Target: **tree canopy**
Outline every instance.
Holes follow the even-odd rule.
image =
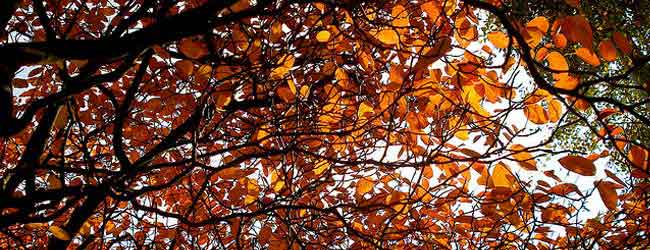
[[[446,249],[644,249],[650,245],[649,166],[650,91],[647,1],[614,1],[468,0],[315,1],[302,0],[2,0],[0,12],[0,249],[400,249],[423,248]]]

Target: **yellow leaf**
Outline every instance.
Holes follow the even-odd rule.
[[[399,36],[397,32],[393,30],[389,29],[385,29],[378,32],[375,36],[378,40],[385,44],[390,45],[394,45],[398,43],[399,41]]]
[[[254,203],[257,199],[257,197],[252,195],[246,195],[245,197],[244,204],[247,205]]]
[[[48,230],[52,233],[53,236],[61,240],[66,241],[70,240],[71,238],[70,234],[60,227],[55,225],[51,225]]]
[[[263,139],[267,139],[266,137],[270,134],[266,131],[267,127],[268,126],[264,125],[259,128],[258,128],[256,133],[255,136],[255,140],[259,140],[258,141]]]
[[[459,130],[453,135],[457,138],[461,140],[468,140],[469,138],[469,131],[466,129],[461,129],[463,130]]]
[[[562,157],[559,162],[562,166],[571,171],[579,174],[585,176],[594,176],[596,173],[596,168],[592,160],[587,159],[580,156],[569,156]]]
[[[330,32],[326,30],[321,30],[323,31],[318,32],[316,36],[317,41],[323,43],[328,42],[330,40],[331,36]]]
[[[358,113],[358,117],[361,118],[365,117],[365,114],[368,113],[372,113],[373,111],[374,110],[372,106],[368,105],[366,102],[362,102],[359,106]]]
[[[275,79],[280,79],[284,77],[288,74],[290,70],[293,66],[295,62],[295,57],[291,55],[284,55],[277,63],[282,65],[274,69],[271,73],[271,77]]]
[[[496,32],[491,32],[487,34],[487,37],[490,42],[497,48],[504,49],[508,47],[509,40],[508,36],[504,33],[499,31],[494,31]]]
[[[290,90],[295,96],[297,93],[297,89],[295,84],[293,80],[291,79],[290,78],[287,82]]]
[[[314,169],[313,170],[315,174],[315,175],[319,175],[328,169],[329,169],[330,164],[327,161],[323,160],[319,160],[316,164]]]
[[[373,189],[373,182],[365,178],[363,178],[356,182],[356,193],[359,195],[363,195],[369,192]]]
[[[280,192],[283,188],[285,186],[285,182],[279,178],[279,176],[276,171],[273,171],[271,174],[271,181],[272,187],[275,192]]]

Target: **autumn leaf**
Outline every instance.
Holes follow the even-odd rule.
[[[604,40],[599,43],[598,49],[601,56],[601,57],[607,61],[612,62],[610,61],[615,61],[617,57],[617,53],[613,43],[609,40]]]
[[[187,60],[180,60],[175,63],[175,66],[180,77],[185,78],[186,78],[192,75],[194,69],[194,65],[191,61]]]
[[[179,46],[179,51],[183,54],[189,58],[194,59],[198,59],[208,54],[207,48],[205,44],[200,41],[191,38],[188,38],[181,40],[178,46]]]
[[[578,79],[568,74],[558,74],[556,77],[556,82],[554,86],[556,88],[557,88],[565,90],[572,90],[576,89],[579,84],[580,83]]]
[[[596,168],[594,164],[591,160],[584,158],[580,156],[565,156],[560,159],[559,162],[562,166],[571,171],[579,174],[585,176],[594,176],[596,172]]]
[[[323,31],[319,31],[316,36],[317,41],[324,43],[329,41],[331,36],[330,32],[326,30],[321,30]]]
[[[555,51],[551,52],[550,52],[546,58],[549,64],[549,68],[553,70],[560,71],[567,71],[569,68],[568,64],[564,56],[561,54]]]
[[[580,15],[572,16],[565,17],[562,27],[561,31],[566,37],[570,41],[574,42],[578,42],[584,47],[591,50],[593,43],[593,35],[590,23],[588,21],[584,16]]]
[[[495,167],[492,173],[491,177],[495,187],[499,187],[506,188],[510,189],[512,185],[511,181],[509,180],[508,176],[512,176],[509,169],[506,165],[502,163],[498,163]]]
[[[497,48],[504,49],[508,47],[509,42],[509,38],[505,33],[498,31],[494,31],[496,32],[491,32],[487,34],[487,37],[490,42]]]
[[[313,169],[315,175],[319,175],[325,171],[330,168],[330,164],[327,161],[323,160],[319,160],[315,165],[314,171]]]
[[[387,45],[395,45],[399,43],[399,34],[395,31],[391,29],[386,29],[378,32],[375,36],[378,40]]]
[[[634,167],[644,170],[644,171],[648,169],[649,161],[649,151],[641,146],[635,145],[630,148],[630,150],[628,154],[628,158]]]
[[[616,45],[624,54],[629,55],[632,53],[632,47],[629,40],[628,39],[623,33],[619,32],[614,32],[613,36],[613,40]]]
[[[600,60],[599,60],[597,55],[592,51],[588,49],[584,48],[578,48],[576,51],[576,55],[584,61],[592,66],[596,67],[600,65]]]
[[[565,183],[554,186],[550,189],[549,190],[549,194],[550,193],[561,196],[566,196],[571,193],[576,193],[581,196],[583,196],[583,195],[575,184],[569,183]]]
[[[371,181],[365,178],[361,178],[363,179],[358,180],[356,184],[356,191],[357,195],[363,195],[369,192],[373,189],[374,182]]]
[[[600,195],[601,199],[605,205],[609,210],[616,210],[618,201],[618,195],[616,190],[621,187],[618,184],[607,181],[597,181],[593,183],[597,188]]]
[[[511,151],[516,151],[512,156],[522,168],[533,171],[537,169],[535,160],[531,153],[527,152],[525,147],[523,145],[519,144],[513,144],[510,148]]]
[[[71,240],[71,237],[69,233],[64,229],[60,227],[55,225],[51,225],[48,230],[49,231],[51,232],[53,236],[60,240],[67,241]]]

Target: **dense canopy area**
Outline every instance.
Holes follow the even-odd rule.
[[[650,244],[649,176],[650,110],[649,1],[511,0],[379,0],[375,1],[293,0],[1,0],[0,11],[0,248],[5,249],[448,249],[647,249]]]

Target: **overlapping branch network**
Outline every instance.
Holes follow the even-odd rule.
[[[647,245],[643,178],[648,176],[648,148],[626,135],[628,127],[614,125],[613,119],[627,119],[647,127],[647,84],[629,80],[634,73],[647,68],[648,60],[623,33],[613,33],[612,42],[592,34],[591,24],[581,15],[516,19],[512,4],[495,1],[161,1],[151,0],[33,2],[7,3],[16,11],[0,15],[3,27],[0,66],[0,133],[2,140],[0,243],[2,247],[103,249],[119,246],[138,249],[154,245],[170,248],[394,248],[409,247],[470,248],[531,248]],[[607,159],[606,153],[581,156],[581,152],[551,148],[555,133],[583,122],[632,169],[623,175],[594,165]],[[618,96],[601,95],[603,87],[633,91],[640,96],[630,101]],[[602,217],[583,215],[596,195],[603,201]],[[596,181],[591,187],[577,186],[564,177],[581,175]],[[546,156],[557,156],[562,169],[536,159]],[[518,74],[528,73],[531,81],[521,80]]]

